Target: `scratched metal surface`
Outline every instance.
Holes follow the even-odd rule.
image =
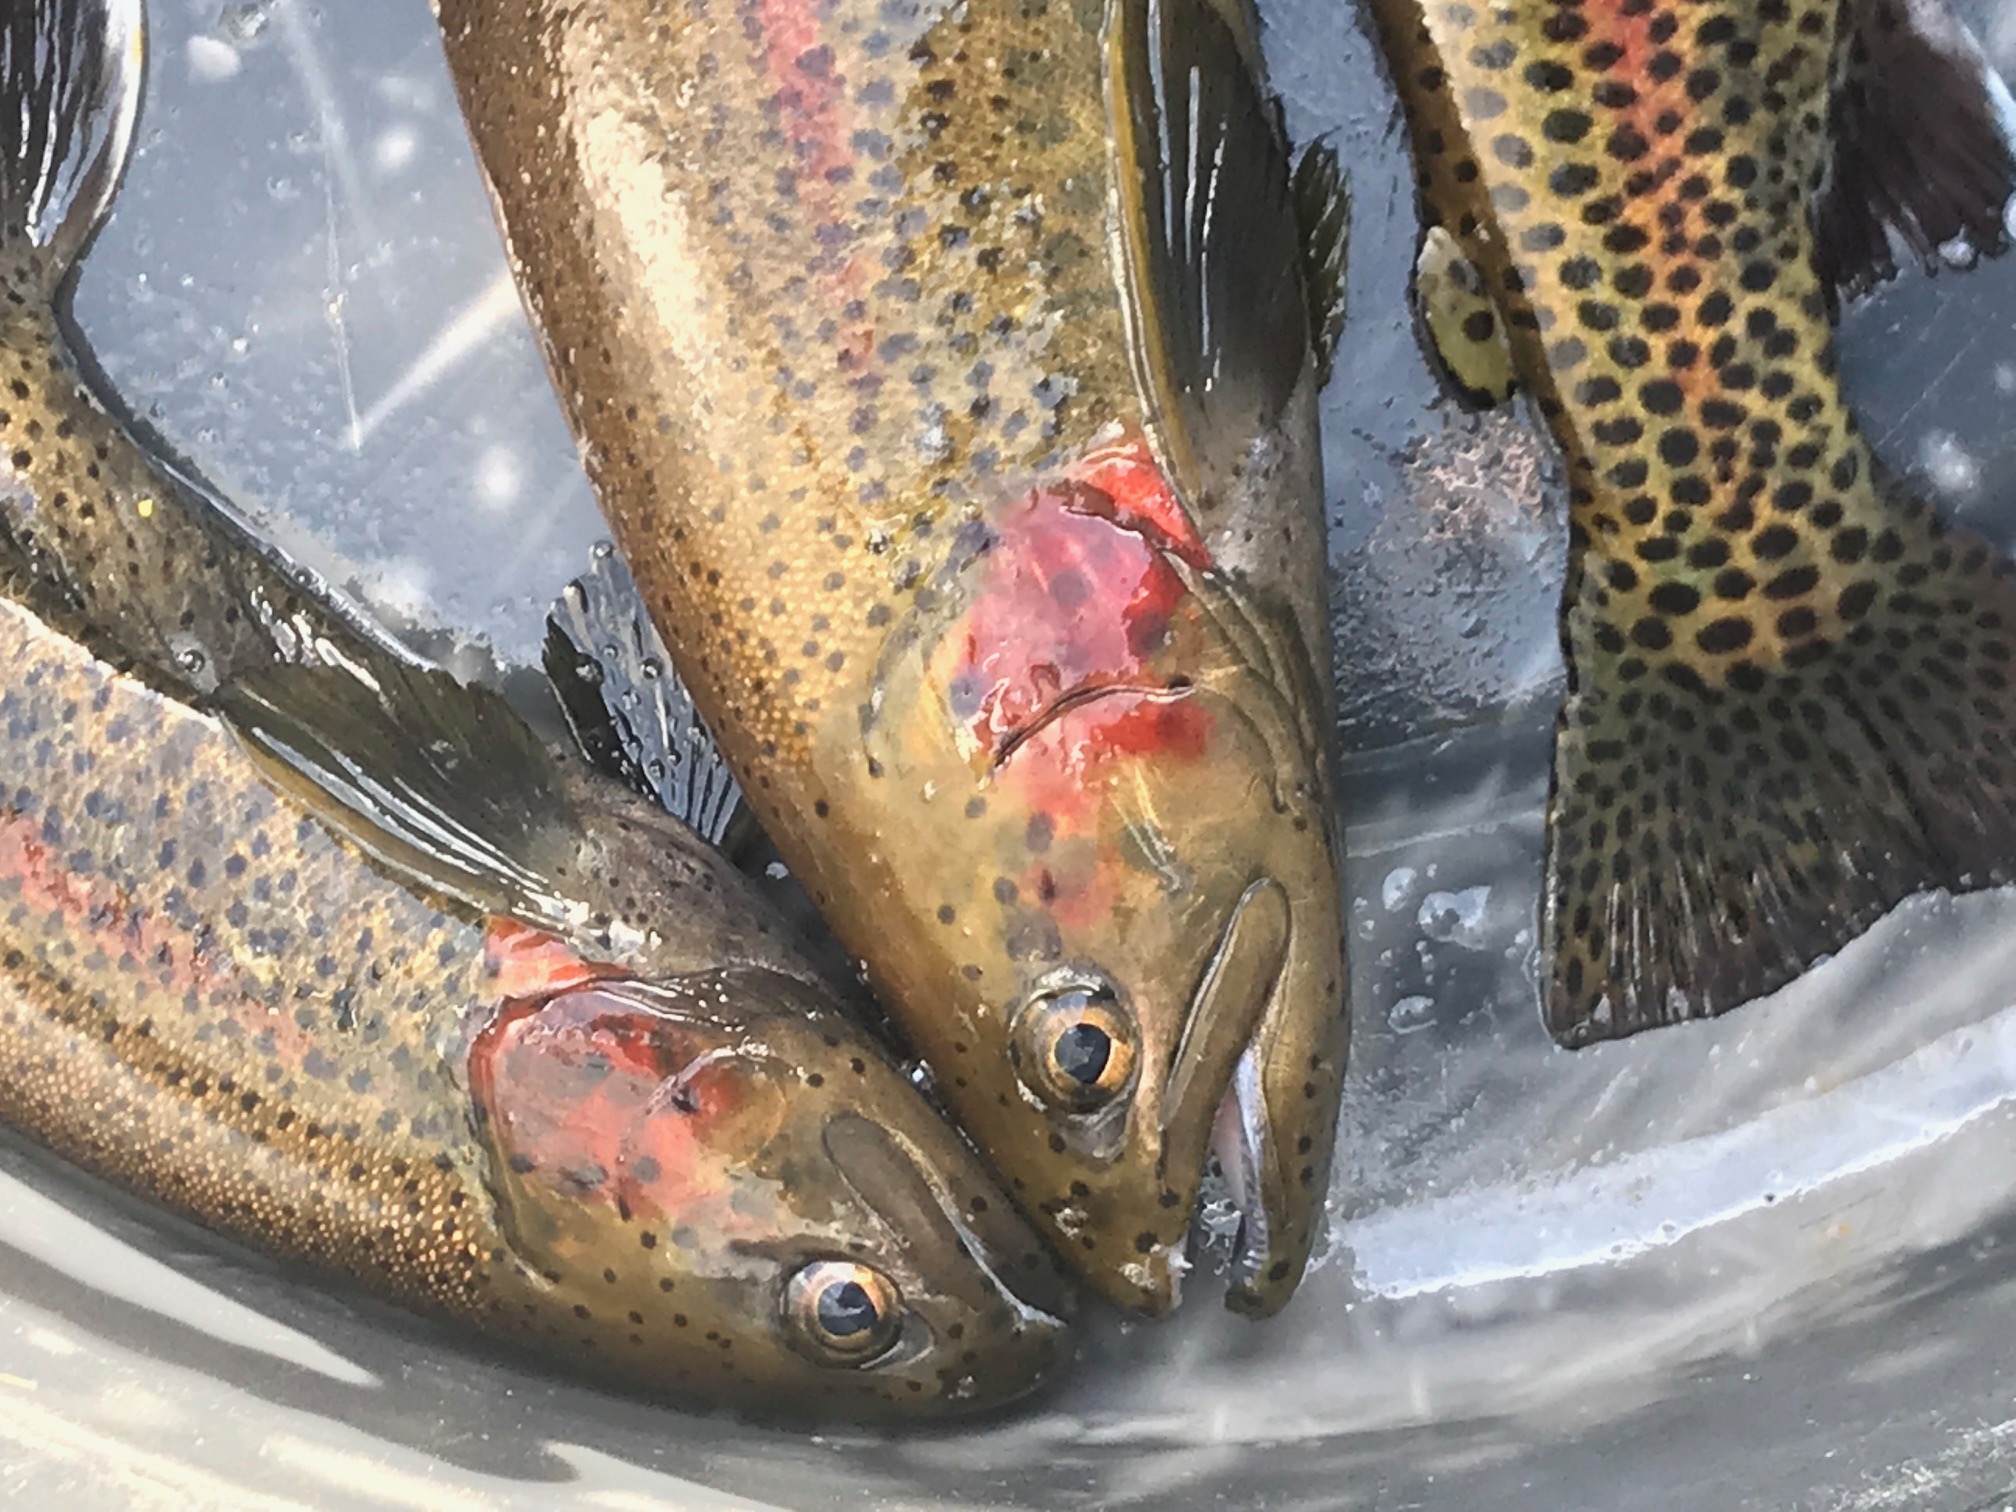
[[[1268,39],[1298,133],[1336,130],[1355,179],[1353,320],[1326,413],[1344,707],[1354,749],[1350,851],[1359,1025],[1331,1242],[1290,1315],[1259,1329],[1219,1313],[1205,1290],[1166,1328],[1099,1327],[1074,1378],[1019,1419],[974,1432],[899,1438],[784,1434],[678,1414],[542,1376],[360,1302],[315,1291],[95,1189],[17,1142],[0,1146],[0,1487],[19,1506],[375,1509],[1224,1505],[1229,1507],[1959,1510],[2000,1506],[2016,1484],[2015,1273],[2016,899],[1917,900],[1779,999],[1717,1023],[1566,1057],[1549,1049],[1532,1007],[1532,922],[1560,554],[1547,455],[1515,418],[1474,422],[1436,405],[1402,303],[1412,210],[1390,97],[1346,6],[1279,0]],[[596,539],[595,517],[505,277],[421,0],[155,1],[156,48],[139,160],[80,286],[79,315],[112,377],[168,438],[303,555],[469,671],[509,671],[533,651],[545,605]],[[1911,278],[1849,315],[1843,362],[1883,455],[2002,540],[2016,535],[2016,259],[1959,277]],[[2016,10],[1974,12],[1998,57],[2016,63]]]

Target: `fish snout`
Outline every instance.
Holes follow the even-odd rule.
[[[1228,1308],[1254,1318],[1268,1317],[1285,1305],[1302,1280],[1325,1209],[1348,1045],[1342,899],[1335,885],[1313,885],[1293,892],[1285,949],[1253,1034],[1241,1053],[1212,1119],[1211,1148],[1241,1220],[1226,1297]]]
[[[1226,1306],[1257,1318],[1278,1310],[1300,1281],[1324,1204],[1346,1049],[1341,898],[1319,875],[1304,885],[1268,875],[1248,885],[1232,909],[1196,989],[1163,1101],[1163,1144],[1169,1168],[1200,1184],[1206,1160],[1214,1157],[1240,1218]]]
[[[927,1147],[942,1138],[949,1148],[958,1142],[943,1126],[902,1131],[852,1111],[828,1119],[823,1136],[824,1147],[848,1186],[872,1209],[893,1240],[890,1265],[909,1315],[905,1345],[893,1353],[887,1368],[922,1384],[949,1411],[974,1410],[1007,1402],[1028,1392],[1072,1355],[1076,1290],[1056,1259],[962,1147],[942,1151]]]

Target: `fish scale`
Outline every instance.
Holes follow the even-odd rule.
[[[447,1006],[485,998],[483,932],[380,882],[319,825],[242,779],[243,756],[207,722],[135,687],[9,605],[0,615],[0,647],[12,671],[0,707],[11,792],[0,820],[0,1029],[10,1074],[0,1077],[0,1115],[111,1178],[255,1243],[373,1279],[401,1299],[467,1313],[496,1286],[524,1300],[505,1268],[488,1272],[503,1251],[471,1126],[443,1114],[454,1082],[440,1044],[429,1041]],[[304,952],[313,965],[305,978],[292,969]]]
[[[1835,371],[1832,278],[1864,275],[1814,229],[1892,217],[1920,248],[1965,230],[1994,247],[2011,171],[1978,75],[1971,80],[1980,112],[1962,123],[1987,142],[1962,160],[1963,200],[1902,208],[1869,194],[1867,178],[1831,149],[1843,79],[1870,65],[1866,36],[1902,32],[1903,11],[1885,4],[1612,0],[1490,6],[1382,0],[1376,7],[1412,128],[1425,219],[1456,237],[1501,316],[1516,368],[1569,463],[1571,552],[1563,629],[1571,684],[1557,743],[1548,839],[1546,1017],[1570,1044],[1726,1010],[1784,984],[1913,890],[2006,881],[2016,825],[2016,706],[2007,686],[2016,600],[2002,556],[1887,483],[1842,398]]]

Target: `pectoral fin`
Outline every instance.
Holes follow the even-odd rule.
[[[1351,199],[1334,146],[1325,140],[1307,146],[1295,168],[1292,187],[1301,239],[1304,292],[1308,300],[1310,330],[1318,365],[1318,386],[1329,382],[1334,358],[1347,315],[1347,247]]]
[[[1304,242],[1280,119],[1223,12],[1208,0],[1119,0],[1108,26],[1108,69],[1123,244],[1131,288],[1129,319],[1136,366],[1157,413],[1164,447],[1179,485],[1192,501],[1218,496],[1245,462],[1252,440],[1276,424],[1313,362],[1310,305],[1303,287]]]
[[[328,826],[364,852],[483,914],[511,914],[529,922],[556,918],[559,892],[542,875],[537,838],[568,813],[553,758],[508,704],[490,688],[462,685],[444,671],[407,665],[374,663],[371,667],[273,665],[247,674],[219,688],[212,704],[274,780]]]
[[[1485,288],[1483,278],[1446,229],[1436,225],[1426,231],[1415,267],[1413,286],[1417,318],[1424,343],[1446,384],[1469,406],[1483,410],[1507,401],[1514,389],[1515,374],[1504,323]]]

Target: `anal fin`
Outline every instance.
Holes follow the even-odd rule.
[[[1412,279],[1416,310],[1423,341],[1448,387],[1471,408],[1489,408],[1507,401],[1513,390],[1516,376],[1506,330],[1477,267],[1464,255],[1453,236],[1443,227],[1433,226],[1425,232]]]
[[[1568,1047],[1722,1013],[1778,989],[1848,943],[1906,896],[1929,889],[1965,890],[2007,883],[2016,872],[2016,587],[2009,564],[1977,536],[1943,528],[1921,504],[1894,512],[1854,570],[1824,573],[1805,607],[1835,612],[1833,633],[1797,644],[1768,668],[1743,661],[1704,678],[1698,658],[1646,656],[1609,617],[1609,562],[1592,552],[1584,558],[1567,624],[1571,691],[1559,727],[1549,816],[1543,929],[1548,959],[1544,1011],[1549,1030]]]
[[[544,666],[574,737],[589,764],[644,795],[718,847],[737,813],[740,791],[676,672],[621,557],[606,543],[597,547],[588,570],[570,584],[549,614]]]
[[[1822,286],[1849,298],[1896,274],[1892,234],[1928,269],[1936,268],[1939,248],[1959,238],[1978,254],[1995,254],[2006,244],[2005,210],[2016,185],[2016,102],[1946,0],[1847,0],[1842,9],[1828,126],[1830,154],[1827,173],[1813,211]]]

